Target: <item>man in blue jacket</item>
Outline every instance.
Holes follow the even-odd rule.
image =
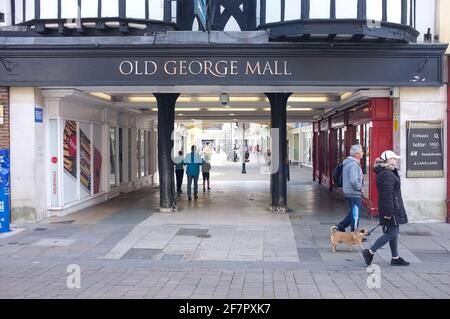
[[[200,171],[200,167],[202,164],[202,159],[196,151],[196,146],[192,145],[191,149],[191,153],[186,154],[183,163],[186,167],[186,172],[188,180],[187,191],[188,197],[189,202],[192,200],[191,194],[192,184],[192,180],[194,183],[194,199],[198,199],[198,182]]]
[[[364,154],[361,145],[353,145],[350,150],[350,156],[343,161],[342,177],[343,185],[343,191],[350,210],[346,217],[336,226],[338,231],[345,232],[347,227],[350,226],[352,232],[358,228],[358,224],[362,208],[362,201],[364,181],[360,161]]]

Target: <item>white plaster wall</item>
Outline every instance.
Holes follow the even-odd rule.
[[[46,186],[46,177],[45,160],[46,148],[45,129],[44,124],[35,123],[35,106],[38,105],[44,108],[44,116],[45,110],[42,96],[39,90],[32,88],[18,88],[12,87],[10,93],[11,149],[11,184],[12,188],[11,197],[11,201],[13,217],[13,222],[17,223],[24,221],[37,221],[46,217]]]
[[[401,168],[404,172],[402,178],[402,193],[408,215],[411,222],[444,222],[446,218],[446,177],[442,178],[406,178],[406,121],[417,120],[440,120],[445,123],[444,136],[444,152],[446,155],[446,140],[447,142],[446,129],[447,125],[446,120],[447,96],[446,86],[439,88],[400,88],[400,99],[394,103],[394,111],[398,110],[399,114],[400,128],[400,132],[394,137],[394,149],[400,150],[402,158],[401,163]],[[445,176],[447,176],[447,156],[445,156],[444,164]]]

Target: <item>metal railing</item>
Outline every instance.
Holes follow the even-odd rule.
[[[408,25],[414,29],[416,26],[416,0],[398,0],[400,7],[400,24],[404,25]],[[261,25],[266,23],[267,10],[269,1],[271,2],[279,1],[280,15],[280,22],[286,21],[286,14],[287,10],[292,10],[289,6],[289,0],[257,0],[257,6],[259,9],[259,24]],[[367,10],[368,8],[367,3],[373,0],[357,0],[357,14],[356,19],[363,20],[372,18],[368,14]],[[301,5],[301,9],[298,13],[298,19],[311,19],[310,13],[312,0],[298,0]],[[329,0],[329,10],[330,10],[328,18],[332,20],[337,19],[337,7],[340,3],[341,0]],[[388,19],[388,0],[381,0],[381,11],[382,13],[380,21],[389,22]]]

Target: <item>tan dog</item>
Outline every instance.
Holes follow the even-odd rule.
[[[362,242],[363,238],[367,233],[367,229],[362,229],[358,231],[352,232],[346,233],[348,232],[342,232],[338,231],[336,226],[333,226],[330,231],[331,231],[331,241],[332,251],[336,253],[336,246],[340,243],[345,243],[349,245],[350,245],[350,251],[352,251],[352,247],[353,245],[357,245],[362,249],[364,249],[363,245],[362,247]]]

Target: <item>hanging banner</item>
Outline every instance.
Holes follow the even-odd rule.
[[[437,178],[444,177],[443,133],[443,125],[442,121],[407,121],[407,178]]]
[[[0,233],[9,232],[10,230],[10,158],[9,149],[0,149]]]

